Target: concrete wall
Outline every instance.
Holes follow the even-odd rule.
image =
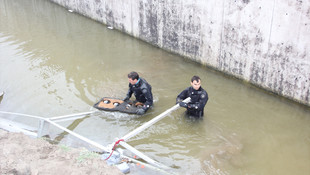
[[[211,67],[249,82],[283,96],[310,106],[310,0],[292,0],[134,0],[50,0],[67,8],[141,39],[161,48],[189,58]]]

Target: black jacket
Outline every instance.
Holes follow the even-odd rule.
[[[148,83],[145,79],[141,78],[137,84],[133,85],[129,83],[129,89],[127,95],[127,97],[131,98],[130,97],[132,96],[133,92],[135,96],[137,101],[140,102],[144,103],[147,108],[151,107],[153,104],[152,88],[150,84],[148,84]]]
[[[208,100],[208,95],[206,91],[201,87],[197,90],[196,90],[192,87],[188,87],[180,93],[177,97],[177,102],[179,102],[189,97],[191,98],[191,100],[187,105],[187,111],[189,115],[191,115],[199,117],[203,116],[203,114],[204,108]]]

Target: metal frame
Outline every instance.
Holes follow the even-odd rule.
[[[64,131],[89,144],[106,152],[112,152],[112,147],[110,146],[106,147],[85,137],[78,134],[56,123],[57,122],[72,120],[84,117],[84,115],[93,114],[91,113],[100,112],[97,110],[95,111],[85,112],[81,113],[66,115],[48,118],[45,118],[37,116],[12,112],[0,111],[0,113],[5,114],[20,116],[34,118],[39,120],[39,124],[37,134],[33,132],[29,133],[31,131],[20,129],[20,131],[28,135],[36,136],[37,137],[41,137],[47,134],[49,129],[49,126],[52,125]],[[165,117],[170,113],[175,110],[179,108],[179,104],[177,104],[165,111],[151,120],[127,134],[120,139],[116,138],[116,142],[117,142],[122,146],[147,162],[151,165],[155,166],[154,169],[160,168],[166,170],[172,169],[150,158],[125,142],[130,139],[154,124]],[[189,96],[187,99],[183,100],[183,102],[190,102]],[[115,145],[113,143],[109,145]]]

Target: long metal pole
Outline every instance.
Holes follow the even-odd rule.
[[[85,112],[80,113],[72,114],[60,116],[49,118],[51,121],[56,121],[58,122],[63,120],[66,119],[73,117],[84,115],[91,114],[99,111],[97,110],[93,111]]]
[[[110,150],[102,145],[91,140],[76,133],[64,127],[63,127],[60,125],[48,119],[46,119],[46,121],[55,126],[63,130],[76,137],[87,143],[88,143],[106,152],[110,152]]]
[[[127,159],[132,162],[137,163],[138,163],[145,166],[146,167],[153,169],[155,171],[157,171],[161,173],[161,174],[174,175],[178,175],[175,173],[171,172],[167,172],[167,171],[157,167],[144,162],[138,160],[124,155],[121,156]]]
[[[171,169],[171,168],[161,164],[150,158],[139,151],[125,142],[119,142],[119,144],[136,155],[147,162],[154,166],[159,167],[157,168],[167,169],[165,170],[170,169]]]
[[[168,114],[174,110],[177,110],[175,109],[179,108],[179,104],[176,104],[176,105],[167,110],[154,118],[141,126],[137,128],[121,138],[122,139],[125,141],[126,141],[132,137],[138,134],[144,130],[149,127],[163,118]],[[188,99],[183,100],[183,102],[188,102],[190,101],[190,97],[186,98]]]
[[[19,116],[24,116],[37,119],[45,119],[43,117],[31,115],[26,114],[16,113],[12,112],[0,111],[0,113],[6,114],[10,114],[13,115],[11,114]]]

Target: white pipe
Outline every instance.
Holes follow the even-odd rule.
[[[124,155],[122,155],[120,156],[126,159],[130,162],[137,163],[142,165],[155,171],[157,171],[161,173],[162,174],[173,175],[177,175],[174,173],[165,171],[165,170],[159,168],[154,166],[138,160]]]
[[[163,118],[168,114],[174,110],[175,110],[180,107],[179,104],[176,104],[176,105],[167,110],[151,120],[139,127],[129,133],[121,138],[122,139],[125,141],[126,141],[132,137],[138,134],[155,123]],[[188,102],[190,101],[190,97],[186,98],[188,99],[183,100],[183,102]]]
[[[110,152],[107,148],[102,145],[91,140],[76,133],[64,127],[63,127],[56,123],[48,119],[46,119],[46,121],[55,126],[63,130],[76,137],[100,149],[106,152]]]
[[[61,121],[65,119],[66,118],[68,118],[78,116],[90,114],[97,112],[99,111],[97,109],[96,111],[82,112],[83,113],[72,114],[60,116],[49,118],[51,121],[55,121],[60,120]]]
[[[38,119],[45,119],[45,118],[37,116],[25,114],[17,113],[2,111],[0,111],[0,113],[7,114],[11,114],[19,116],[24,116]]]
[[[125,142],[121,141],[120,143],[119,141],[119,144],[133,153],[144,160],[152,165],[157,167],[160,168],[166,169],[170,169],[170,167],[165,166],[154,160],[145,155],[136,149]]]

